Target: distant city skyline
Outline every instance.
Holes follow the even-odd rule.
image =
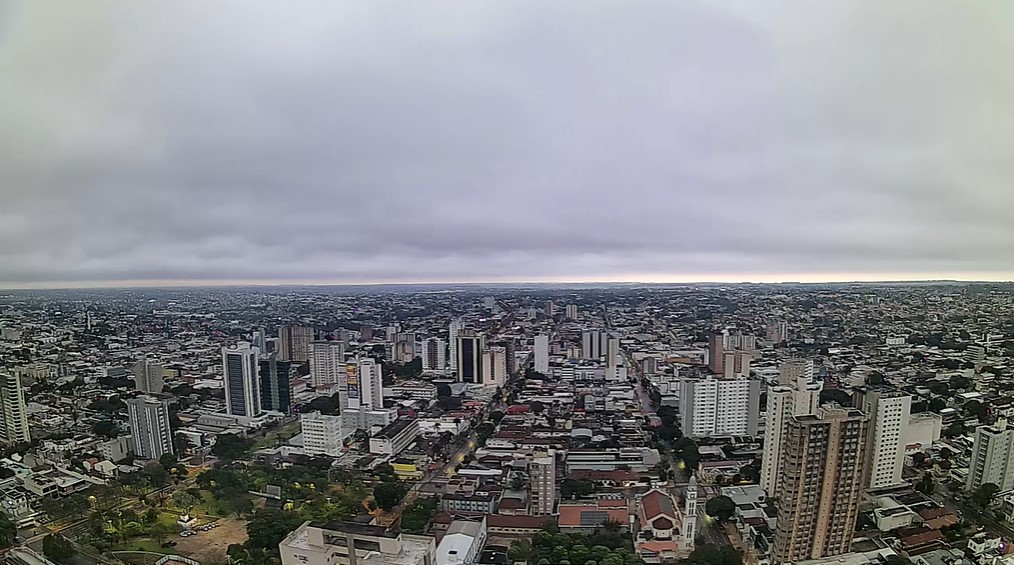
[[[608,2],[565,0],[549,3],[430,1],[303,2],[283,7],[263,1],[218,4],[112,0],[107,8],[42,0],[0,3],[0,287],[24,287],[552,281],[736,282],[962,279],[1014,280],[1014,195],[1009,147],[1014,146],[1014,101],[1009,68],[1014,2],[953,3],[947,0],[858,1]]]

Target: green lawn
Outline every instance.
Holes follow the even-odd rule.
[[[301,429],[301,425],[299,419],[277,430],[268,433],[254,444],[254,449],[261,449],[269,447],[274,447],[280,441],[285,441],[293,437],[299,433]]]
[[[167,549],[161,547],[158,543],[151,539],[137,538],[132,540],[128,540],[126,543],[114,545],[111,549],[111,551],[146,551],[165,554]]]

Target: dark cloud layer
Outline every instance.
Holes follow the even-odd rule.
[[[619,280],[928,277],[1011,278],[1014,271],[1014,72],[1014,9],[1006,2],[896,1],[557,1],[167,2],[145,1],[70,3],[53,0],[0,2],[0,284],[101,284],[125,281],[338,281]]]

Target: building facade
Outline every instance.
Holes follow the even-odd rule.
[[[457,359],[456,366],[458,382],[481,384],[482,380],[482,358],[483,342],[482,337],[474,332],[462,330],[456,337],[456,351]]]
[[[789,421],[783,441],[782,465],[779,471],[780,493],[777,503],[777,525],[772,559],[774,563],[791,563],[839,555],[850,552],[863,484],[863,474],[867,450],[869,418],[859,410],[833,407],[820,407],[816,414],[793,416]]]
[[[314,341],[311,346],[310,369],[311,383],[316,387],[339,384],[346,364],[345,355],[345,349],[343,343],[339,341]]]
[[[424,371],[434,371],[441,372],[447,369],[447,364],[446,360],[447,352],[447,344],[444,340],[435,337],[426,339],[422,343],[422,367]]]
[[[428,536],[414,536],[381,526],[344,522],[325,523],[317,522],[306,522],[283,539],[279,546],[282,565],[364,565],[368,564],[437,565],[435,539]]]
[[[133,365],[133,373],[135,384],[135,389],[140,392],[148,394],[160,394],[163,392],[164,384],[163,376],[164,370],[161,365],[144,360],[140,360]]]
[[[307,455],[325,455],[331,457],[337,457],[341,452],[343,445],[341,433],[342,416],[336,416],[324,415],[319,412],[301,414],[300,419],[304,450]]]
[[[683,433],[690,437],[703,437],[756,435],[758,430],[760,387],[759,381],[741,377],[730,379],[708,378],[703,379],[691,378],[680,379],[680,395],[679,402]]]
[[[549,370],[549,335],[537,335],[534,339],[534,371],[544,374],[548,374]]]
[[[866,487],[873,489],[899,485],[903,482],[902,477],[907,440],[906,433],[910,417],[911,396],[905,393],[892,391],[869,390],[863,393],[860,408],[870,416],[869,460],[866,472]]]
[[[261,406],[263,410],[287,413],[291,410],[293,395],[292,370],[290,361],[278,360],[278,354],[273,352],[260,359],[259,364],[260,389],[261,393]]]
[[[311,355],[311,344],[314,339],[314,332],[312,327],[298,326],[281,326],[278,330],[278,338],[279,358],[300,363],[308,361]]]
[[[167,401],[148,396],[140,396],[126,400],[129,425],[133,441],[135,454],[139,459],[146,460],[158,459],[164,454],[174,454],[174,447]]]
[[[970,491],[974,491],[984,484],[991,483],[997,485],[1002,492],[1014,489],[1014,428],[1010,427],[1005,419],[999,419],[994,426],[979,426],[976,430],[965,488]]]
[[[531,514],[537,516],[553,515],[555,509],[556,493],[556,459],[554,450],[549,450],[548,453],[536,457],[529,463],[531,498]]]
[[[778,494],[777,470],[780,466],[782,439],[789,421],[793,416],[817,413],[823,383],[814,380],[813,362],[809,360],[795,360],[781,364],[777,385],[768,388],[765,416],[765,428],[760,483],[770,498],[777,498]]]
[[[241,342],[233,346],[222,348],[225,396],[227,413],[232,416],[255,417],[261,413],[260,382],[258,375],[258,350],[246,342]]]
[[[0,422],[0,442],[7,446],[31,442],[31,438],[23,389],[20,376],[16,373],[12,374],[2,373],[0,377],[0,409],[2,409],[2,422]]]

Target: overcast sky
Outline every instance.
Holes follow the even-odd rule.
[[[790,280],[888,278],[1014,278],[1014,2],[894,1],[475,1],[154,1],[92,2],[0,1],[0,285],[82,285],[194,281],[323,282],[585,280]]]

